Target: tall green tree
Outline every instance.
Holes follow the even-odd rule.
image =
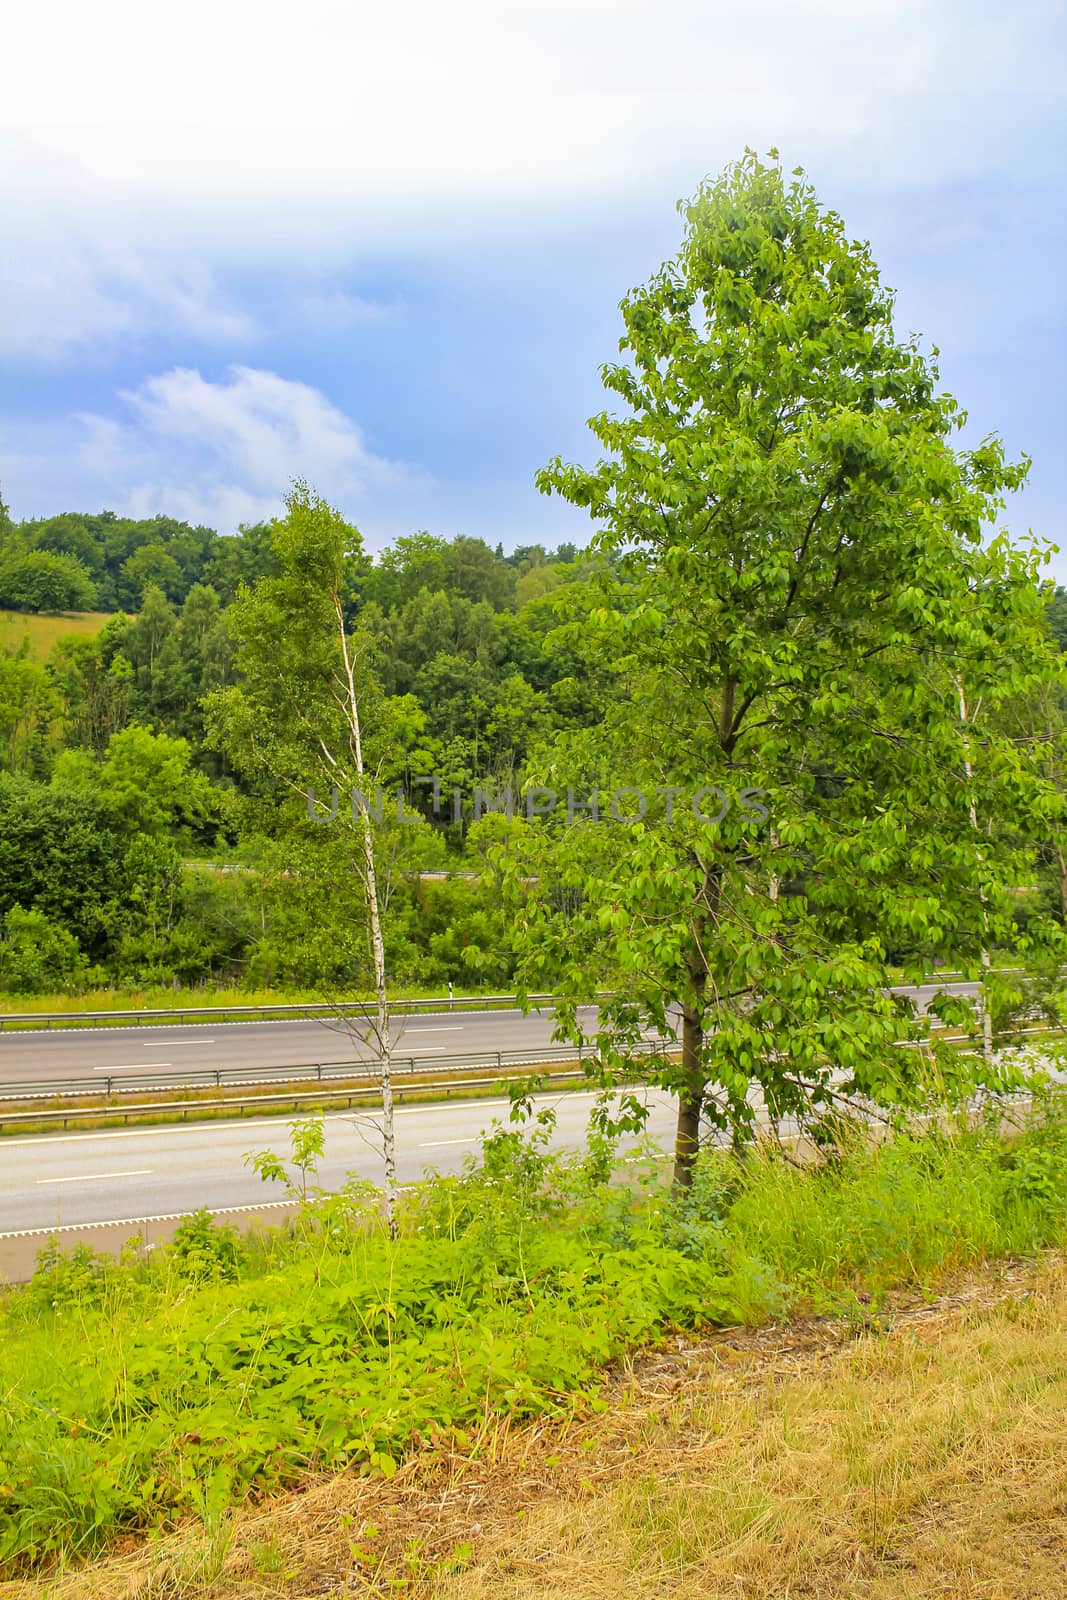
[[[612,563],[602,602],[568,636],[594,669],[610,663],[627,687],[598,726],[559,741],[538,776],[558,791],[632,789],[594,823],[585,812],[516,829],[507,851],[528,985],[561,993],[565,1024],[601,989],[616,991],[600,1015],[606,1053],[622,1059],[641,1031],[681,1014],[681,1060],[661,1070],[679,1100],[675,1179],[689,1182],[703,1122],[747,1134],[760,1097],[773,1118],[820,1116],[842,1094],[896,1106],[920,1095],[923,1051],[898,1049],[919,1027],[885,991],[891,955],[918,974],[933,949],[980,976],[981,954],[1011,929],[1011,888],[1031,870],[1026,851],[1055,802],[1018,745],[960,715],[960,685],[993,703],[1039,679],[1047,646],[1032,558],[982,536],[1024,474],[992,439],[968,451],[955,438],[965,418],[915,338],[900,338],[873,258],[803,179],[749,153],[681,208],[686,228],[678,255],[622,302],[624,359],[603,374],[622,411],[590,422],[606,456],[592,468],[553,461],[538,486],[589,510],[598,527],[593,548]],[[968,1069],[958,1056],[940,1064],[963,1085]],[[628,585],[625,608],[610,603],[616,574]]]

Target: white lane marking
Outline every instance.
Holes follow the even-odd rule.
[[[421,1149],[460,1145],[474,1144],[479,1142],[477,1135],[472,1137],[424,1142],[417,1145],[416,1148]]]
[[[194,1024],[160,1021],[154,1024],[117,1023],[80,1026],[57,1025],[54,1029],[41,1026],[16,1029],[3,1029],[0,1038],[24,1039],[41,1037],[53,1042],[64,1034],[102,1034],[112,1032],[132,1034],[186,1027]],[[510,1017],[524,1018],[552,1014],[549,1007],[534,1007],[528,1014],[515,1007],[483,1010],[463,1009],[454,1012],[416,1013],[410,1015],[427,1017],[464,1015],[468,1020],[504,1019]],[[258,1020],[209,1021],[209,1025],[227,1028],[253,1028],[315,1025],[336,1026],[336,1017],[320,1018],[274,1018]],[[580,1006],[578,1012],[597,1010],[596,1006]]]
[[[38,1185],[99,1181],[136,1176],[151,1175],[153,1169],[139,1169],[127,1171],[115,1172],[103,1174],[78,1175],[50,1178],[43,1178],[36,1180]]]
[[[427,1028],[417,1028],[403,1029],[402,1033],[418,1034],[434,1032],[449,1031],[464,1031],[462,1024],[452,1024]]]
[[[153,1135],[169,1136],[203,1131],[207,1128],[221,1132],[247,1128],[284,1128],[287,1120],[293,1120],[293,1113],[279,1113],[276,1117],[227,1121],[215,1119],[194,1123],[158,1124],[149,1128],[111,1131],[90,1131],[79,1134],[43,1135],[0,1139],[0,1152],[15,1148],[61,1143],[77,1143],[93,1139],[105,1140],[142,1138]],[[435,1114],[461,1108],[465,1110],[508,1105],[508,1097],[503,1095],[477,1100],[448,1100],[396,1107],[394,1117]],[[557,1091],[548,1090],[536,1096],[536,1100],[567,1097],[569,1102],[577,1103],[581,1099],[597,1099],[599,1091],[568,1091],[563,1088]],[[362,1114],[356,1107],[343,1112],[326,1114],[324,1122],[351,1121],[360,1116],[382,1117],[380,1107]]]
[[[140,1062],[131,1064],[119,1064],[93,1067],[93,1071],[99,1073],[106,1073],[124,1071],[146,1071],[170,1068],[173,1064],[160,1062]]]
[[[207,1038],[203,1039],[194,1039],[190,1040],[182,1039],[169,1040],[167,1044],[171,1047],[180,1047],[206,1045],[214,1044],[216,1041],[212,1038]],[[154,1049],[157,1046],[152,1042],[143,1042],[141,1047]]]
[[[175,1212],[124,1219],[112,1219],[29,1229],[0,1232],[0,1240],[9,1240],[107,1228],[137,1226],[155,1222],[176,1221],[182,1219],[189,1212]],[[212,1208],[212,1215],[217,1216],[294,1207],[295,1201],[275,1201],[225,1207]],[[401,1189],[410,1189],[413,1185],[400,1185]]]

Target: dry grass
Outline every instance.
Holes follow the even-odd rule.
[[[73,635],[94,635],[100,632],[113,614],[92,612],[80,613],[30,614],[0,609],[0,650],[17,650],[25,637],[29,637],[29,653],[37,659],[44,660],[58,639]]]
[[[874,1329],[823,1320],[752,1332],[735,1330],[643,1356],[612,1378],[603,1414],[514,1431],[493,1423],[463,1452],[435,1439],[389,1483],[345,1474],[232,1519],[218,1518],[54,1582],[0,1586],[8,1600],[303,1600],[401,1594],[426,1600],[638,1600],[862,1597],[866,1600],[1037,1600],[1067,1593],[1067,1259],[1059,1255],[1039,1265],[1001,1264],[956,1281],[936,1302],[900,1296]]]

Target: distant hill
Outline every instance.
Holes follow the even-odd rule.
[[[76,612],[52,614],[30,614],[0,609],[0,650],[18,650],[24,637],[28,635],[30,652],[37,659],[46,659],[57,639],[72,635],[96,635],[115,613],[103,612]]]

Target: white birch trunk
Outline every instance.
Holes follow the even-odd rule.
[[[395,1125],[391,1071],[392,1039],[387,987],[384,943],[372,824],[368,808],[360,806],[361,872],[369,916],[376,1005],[374,1030],[381,1095],[386,1217],[390,1236],[396,1239],[398,1189],[396,1168]],[[362,733],[352,659],[345,631],[341,598],[335,593],[334,603],[345,676],[345,712],[355,773],[361,788],[365,775]]]

